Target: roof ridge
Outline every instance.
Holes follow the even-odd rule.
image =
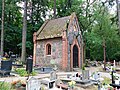
[[[70,15],[68,16],[66,16],[57,18],[53,18],[49,21],[54,20],[65,18],[72,16]]]

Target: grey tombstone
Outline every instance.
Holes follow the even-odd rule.
[[[50,74],[50,78],[45,78],[41,80],[41,83],[48,86],[46,87],[49,89],[50,89],[54,87],[55,82],[57,78],[57,75],[55,71],[52,71]]]
[[[32,77],[28,79],[26,87],[26,90],[40,90],[40,81],[36,78]]]
[[[89,70],[83,70],[82,73],[82,81],[88,81],[89,79]]]
[[[95,73],[93,76],[94,80],[99,80],[100,76],[100,73],[96,72]]]
[[[47,85],[48,90],[54,87],[55,80],[50,80],[49,78],[45,78],[41,80],[41,84]]]
[[[52,71],[50,74],[50,80],[56,80],[57,79],[57,75],[55,71]]]

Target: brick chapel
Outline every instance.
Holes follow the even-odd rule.
[[[54,62],[57,66],[60,69],[69,71],[74,69],[72,68],[81,68],[83,64],[83,41],[80,28],[78,22],[77,18],[75,13],[73,13],[69,16],[68,16],[60,18],[50,20],[46,20],[44,23],[37,32],[35,32],[33,36],[34,46],[34,52],[33,57],[34,65],[39,65],[40,67],[44,67],[51,66],[51,62]]]

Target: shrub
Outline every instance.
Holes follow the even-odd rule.
[[[28,76],[28,75],[26,70],[22,68],[19,68],[15,70],[20,76]]]
[[[27,71],[23,68],[19,68],[15,70],[20,76],[28,76],[28,75]],[[35,76],[37,74],[34,70],[31,74],[30,72],[30,75]]]
[[[83,65],[82,70],[85,70],[85,65]]]
[[[111,82],[110,78],[106,77],[102,77],[105,79],[102,81],[102,84],[110,84]]]

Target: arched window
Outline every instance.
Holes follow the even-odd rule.
[[[51,55],[51,46],[52,45],[48,44],[46,46],[46,53],[47,55]]]

